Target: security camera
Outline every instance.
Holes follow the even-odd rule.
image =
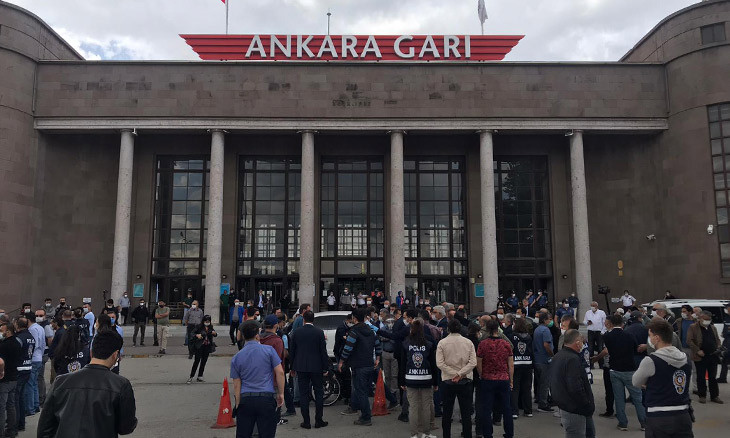
[[[656,236],[653,234],[649,234],[651,235],[647,235],[646,238],[649,241],[654,241],[656,240]]]
[[[714,232],[714,225],[710,224],[712,225],[708,225],[707,229],[707,233],[708,235],[712,235]]]

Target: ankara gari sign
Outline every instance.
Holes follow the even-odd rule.
[[[495,61],[502,60],[524,36],[480,35],[403,35],[399,36],[307,35],[180,35],[203,60],[299,61]]]

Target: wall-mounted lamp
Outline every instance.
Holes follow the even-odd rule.
[[[139,281],[142,277],[142,275],[138,274],[136,276],[137,281],[138,279]]]
[[[568,275],[566,274],[562,274],[561,277],[563,279],[568,279]]]
[[[480,279],[484,277],[483,276],[482,274],[478,274],[477,277],[478,278]]]
[[[223,280],[227,279],[227,275],[225,274],[223,274],[222,277]]]
[[[707,226],[707,233],[708,235],[712,235],[714,232],[714,226],[715,225],[711,224]]]

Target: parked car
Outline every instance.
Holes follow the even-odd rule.
[[[327,347],[327,351],[331,359],[334,359],[335,334],[338,327],[343,324],[346,316],[352,312],[346,311],[326,311],[324,312],[315,313],[314,327],[315,326],[321,329],[325,332]]]
[[[704,311],[710,311],[712,314],[712,321],[717,330],[722,343],[722,334],[724,326],[723,320],[724,316],[724,312],[727,304],[730,300],[687,299],[674,299],[670,300],[658,300],[641,305],[647,309],[647,314],[650,314],[654,304],[659,303],[665,304],[669,310],[673,313],[675,318],[681,319],[681,309],[683,305],[688,305],[692,307],[699,307]]]

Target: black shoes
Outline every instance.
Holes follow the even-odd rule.
[[[613,417],[615,413],[607,411],[598,415],[601,417],[608,418],[609,418]]]
[[[311,429],[311,425],[303,422],[300,425],[301,428],[307,429]]]
[[[317,421],[319,422],[315,422],[315,428],[321,428],[326,427],[328,426],[328,422],[324,421]]]
[[[409,416],[406,414],[400,414],[398,418],[397,419],[402,422],[408,423],[409,421]]]
[[[372,424],[371,420],[366,420],[356,419],[353,424],[355,425],[364,426],[372,426]]]

